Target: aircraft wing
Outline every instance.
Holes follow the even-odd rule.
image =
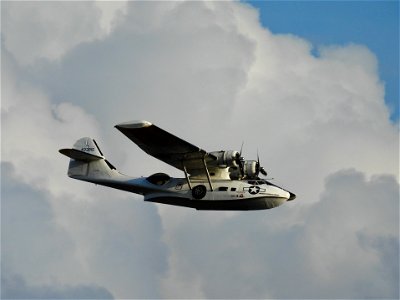
[[[191,173],[191,170],[198,170],[204,168],[204,165],[202,159],[204,158],[206,162],[217,160],[215,156],[206,152],[206,151],[183,140],[147,121],[133,121],[116,125],[115,127],[135,143],[143,150],[150,155],[162,161],[183,171],[185,166],[188,173]]]

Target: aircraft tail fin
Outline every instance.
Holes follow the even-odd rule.
[[[68,176],[71,177],[84,180],[89,179],[95,179],[110,178],[115,175],[115,167],[105,159],[105,158],[99,147],[94,139],[88,137],[84,137],[75,142],[72,148],[68,148],[60,149],[59,152],[71,158],[68,170]]]
[[[93,161],[95,160],[104,158],[103,154],[102,153],[95,140],[89,137],[83,137],[76,141],[72,149],[60,149],[59,152],[73,159],[84,161]]]

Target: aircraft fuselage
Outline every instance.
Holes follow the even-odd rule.
[[[185,178],[170,178],[166,181],[161,181],[148,182],[151,177],[129,178],[122,176],[120,178],[104,179],[75,176],[70,176],[76,179],[87,181],[106,186],[143,195],[144,201],[160,203],[194,208],[200,210],[253,210],[268,209],[276,207],[286,202],[294,199],[295,195],[265,180],[214,180],[212,183],[213,190],[211,190],[207,180],[199,179],[190,179],[190,186]]]

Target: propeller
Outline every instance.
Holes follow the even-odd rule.
[[[265,169],[260,165],[260,161],[258,152],[258,148],[257,150],[257,158],[256,171],[264,175],[265,176],[267,176],[267,173]]]
[[[239,165],[240,177],[243,177],[244,175],[244,158],[242,157],[242,153],[244,142],[245,141],[242,141],[242,145],[241,146],[240,151],[236,156],[236,163]]]

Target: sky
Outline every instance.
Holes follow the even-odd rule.
[[[260,10],[260,18],[262,25],[270,29],[273,33],[294,34],[305,38],[313,44],[314,54],[318,56],[318,47],[327,44],[346,45],[351,43],[365,45],[377,56],[380,80],[385,84],[385,101],[391,111],[391,120],[397,123],[399,119],[399,51],[399,1],[245,1]]]
[[[399,19],[387,7],[398,7],[398,3],[328,2],[330,14],[317,25],[301,21],[328,9],[319,2],[274,2],[250,4],[239,2],[8,2],[1,1],[1,292],[4,299],[77,299],[193,298],[312,299],[330,298],[351,299],[380,298],[397,299],[399,295],[399,142],[398,115],[392,107],[398,99],[398,71],[384,57],[398,56],[398,47],[385,41],[399,39],[392,26]],[[160,171],[182,178],[181,172],[147,155],[112,126],[122,122],[141,119],[147,120],[208,151],[238,149],[244,140],[243,155],[249,159],[255,158],[258,151],[262,163],[275,183],[295,192],[297,199],[272,210],[245,212],[211,212],[144,202],[141,196],[73,180],[67,177],[68,159],[58,153],[58,149],[72,146],[83,135],[95,138],[108,160],[123,173],[135,176],[147,176]],[[328,22],[345,10],[345,21]],[[357,34],[347,28],[357,19]]]

